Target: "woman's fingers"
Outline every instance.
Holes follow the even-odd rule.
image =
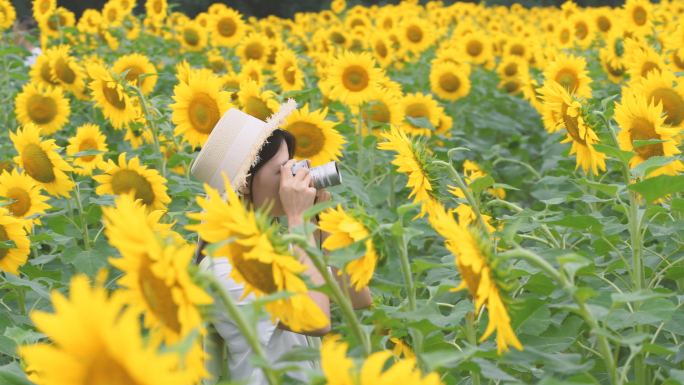
[[[281,186],[286,182],[284,181],[288,181],[294,178],[292,174],[292,168],[296,161],[295,159],[289,159],[285,164],[281,166],[281,177],[280,182]]]

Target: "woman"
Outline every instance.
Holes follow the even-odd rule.
[[[230,110],[218,121],[193,166],[192,173],[200,180],[223,192],[230,187],[239,192],[245,200],[257,208],[272,204],[270,217],[286,217],[288,228],[302,225],[304,212],[317,202],[330,200],[330,194],[325,189],[319,190],[315,189],[308,169],[302,168],[293,176],[291,170],[294,163],[295,138],[288,132],[277,128],[297,106],[292,99],[282,106],[278,113],[266,123],[235,109]],[[226,344],[230,377],[232,381],[249,380],[248,384],[267,384],[262,371],[252,366],[247,360],[253,351],[236,325],[216,300],[218,313],[212,323]],[[256,329],[267,358],[274,368],[285,367],[286,363],[275,363],[280,356],[295,346],[309,346],[306,336],[319,337],[330,332],[330,324],[320,329],[302,333],[293,333],[282,323],[273,324],[268,317],[257,322]],[[233,269],[227,258],[205,258],[198,252],[198,262],[202,269],[211,270],[227,291],[236,301],[243,295],[244,287],[228,277]],[[303,274],[307,275],[315,285],[325,284],[324,279],[304,250],[296,246],[293,251],[298,260],[309,268]],[[368,287],[357,292],[350,284],[348,290],[354,308],[361,309],[370,306],[371,299]],[[311,290],[308,294],[330,321],[330,300],[326,294]],[[318,230],[308,241],[314,246],[316,241],[322,243],[330,234]],[[349,277],[338,275],[338,269],[332,266],[331,272],[341,286],[343,282],[350,282]],[[255,298],[253,293],[236,303],[240,306],[248,306]],[[314,368],[311,361],[300,361],[286,365],[297,365],[303,368]],[[303,371],[290,371],[288,375],[306,382]],[[231,185],[225,187],[221,173],[225,173]],[[204,247],[201,240],[197,251]]]

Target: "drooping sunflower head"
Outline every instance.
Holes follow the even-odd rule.
[[[160,175],[158,171],[154,169],[150,169],[146,166],[141,165],[139,157],[134,157],[128,163],[126,160],[126,153],[120,153],[118,161],[118,165],[111,160],[108,160],[108,167],[105,174],[92,177],[101,184],[96,188],[96,193],[100,195],[107,194],[115,195],[134,194],[136,199],[141,199],[142,203],[146,205],[148,211],[161,210],[166,209],[165,204],[171,203],[171,199],[167,194],[166,179]]]
[[[51,195],[69,197],[69,191],[73,190],[74,184],[65,172],[74,170],[56,151],[60,147],[55,144],[55,139],[50,139],[42,141],[40,135],[41,129],[32,123],[25,125],[24,130],[18,129],[16,134],[10,132],[10,137],[13,142],[15,147],[19,154],[14,160],[17,164],[27,174],[36,181],[39,186],[44,189]]]
[[[307,103],[302,109],[294,111],[287,119],[286,124],[283,129],[291,133],[296,139],[296,145],[294,153],[294,157],[298,160],[307,159],[311,159],[311,166],[314,167],[327,163],[333,160],[338,161],[342,155],[341,150],[346,142],[343,136],[334,128],[337,123],[325,119],[327,115],[327,108],[309,112],[309,106]]]
[[[120,130],[126,124],[136,119],[137,115],[133,99],[124,91],[125,84],[123,79],[116,78],[104,67],[100,65],[94,64],[87,68],[89,75],[93,80],[88,85],[91,90],[92,100],[96,102],[96,107],[101,107],[105,117],[109,119],[113,127]]]
[[[370,107],[363,109],[356,107],[352,108],[352,113],[357,116],[361,113],[362,124],[364,129],[364,134],[368,134],[368,129],[370,126],[372,135],[380,136],[381,132],[393,125],[397,127],[401,125],[404,117],[401,100],[403,94],[399,91],[384,89],[374,94],[369,101]],[[354,125],[358,125],[358,118],[353,118]]]
[[[261,89],[256,82],[249,80],[243,80],[240,85],[240,91],[238,94],[238,98],[242,111],[260,120],[265,121],[279,109],[280,105],[276,99],[276,95],[273,91],[267,90],[262,92]]]
[[[39,225],[41,224],[40,218],[27,218],[36,214],[44,214],[51,206],[45,202],[50,198],[40,194],[40,189],[33,179],[27,173],[19,173],[15,169],[10,172],[4,172],[0,173],[0,197],[6,198],[14,202],[2,206],[8,210],[8,214],[20,221],[26,231],[30,234],[34,224]]]
[[[70,48],[66,45],[61,45],[54,49],[50,50],[48,56],[50,60],[49,68],[52,82],[59,84],[65,90],[75,94],[79,94],[83,92],[85,88],[84,75],[83,70],[74,57],[70,56]]]
[[[339,54],[328,70],[328,76],[327,80],[331,86],[330,96],[342,102],[351,106],[359,105],[368,100],[373,93],[377,90],[379,81],[382,79],[383,73],[381,69],[375,67],[376,63],[369,52],[363,52],[359,54],[348,52],[344,52]]]
[[[93,150],[107,152],[106,136],[101,133],[99,126],[87,123],[77,128],[76,136],[69,138],[69,144],[66,149],[66,154],[72,156],[80,152],[84,152],[92,149]],[[76,157],[73,161],[75,167],[74,172],[80,175],[91,175],[95,169],[105,170],[109,165],[103,160],[104,154],[100,153],[95,155],[88,155]]]
[[[112,67],[112,72],[120,75],[124,72],[128,71],[124,77],[125,81],[131,83],[137,87],[146,95],[152,92],[159,76],[146,76],[141,79],[140,76],[143,75],[153,74],[157,72],[155,67],[145,55],[134,53],[133,54],[119,57]]]
[[[591,96],[591,88],[589,85],[593,80],[587,76],[588,72],[586,69],[586,61],[584,57],[577,57],[563,53],[559,53],[543,72],[543,76],[548,80],[552,80],[560,85],[570,93],[575,95],[579,98]]]
[[[188,79],[188,83],[180,83],[174,87],[173,99],[177,102],[168,106],[173,109],[172,122],[177,125],[173,135],[183,137],[183,142],[187,142],[194,147],[205,143],[216,124],[226,111],[232,107],[230,96],[228,92],[220,90],[222,85],[218,77],[214,76],[210,70],[192,72]]]
[[[235,47],[241,40],[247,31],[247,27],[240,13],[230,8],[223,9],[216,14],[210,27],[212,34],[212,39],[215,45],[230,47]]]
[[[45,86],[31,82],[23,86],[22,92],[17,95],[15,102],[17,118],[22,125],[33,124],[42,129],[41,134],[50,135],[62,129],[67,122],[71,111],[68,100],[60,87]]]

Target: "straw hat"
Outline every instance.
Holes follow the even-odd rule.
[[[202,182],[206,183],[223,195],[227,187],[224,183],[222,172],[226,174],[232,188],[237,192],[246,184],[248,170],[259,161],[259,152],[272,132],[285,124],[285,120],[297,107],[297,103],[293,99],[289,99],[281,105],[278,111],[265,122],[241,111],[233,108],[229,109],[217,123],[192,166],[191,173]]]

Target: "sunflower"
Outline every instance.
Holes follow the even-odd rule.
[[[92,65],[88,67],[88,74],[94,80],[88,84],[91,91],[92,100],[96,102],[95,106],[102,108],[103,115],[108,118],[115,129],[120,129],[126,124],[134,120],[137,116],[133,101],[124,90],[124,85],[117,82],[106,68],[100,65]]]
[[[369,44],[370,48],[372,51],[376,60],[381,67],[386,68],[390,66],[393,62],[394,55],[391,47],[392,43],[387,33],[382,30],[376,30],[371,34]]]
[[[346,49],[351,48],[351,40],[348,34],[345,29],[338,25],[332,25],[324,32],[327,36],[327,40],[333,43],[333,45],[339,48]]]
[[[41,134],[50,135],[62,129],[67,122],[71,111],[68,100],[64,95],[60,87],[45,87],[31,82],[24,85],[21,93],[18,94],[15,100],[15,112],[20,123],[25,126],[29,124],[33,124],[42,129]]]
[[[601,64],[609,80],[614,83],[619,84],[623,81],[626,70],[622,60],[615,60],[612,55],[609,47],[604,47],[599,50],[599,56]]]
[[[282,92],[298,91],[304,87],[304,73],[300,67],[301,63],[296,54],[292,50],[286,49],[278,52],[275,65],[274,74],[277,83],[281,86]]]
[[[26,263],[31,250],[30,247],[30,242],[26,232],[23,228],[26,225],[24,221],[14,217],[11,212],[0,206],[0,242],[14,241],[15,248],[10,248],[0,247],[0,271],[4,271],[19,276],[18,268]],[[18,201],[13,204],[19,204]]]
[[[251,60],[242,66],[239,76],[240,76],[240,82],[244,81],[249,80],[255,81],[260,88],[264,87],[266,83],[264,72],[263,74],[264,67],[262,63],[255,61]]]
[[[57,5],[56,4],[56,0],[34,0],[33,3],[33,15],[35,20],[39,20],[44,18],[54,13],[56,9]]]
[[[102,21],[102,16],[98,10],[92,9],[86,9],[83,13],[79,20],[77,25],[77,29],[82,33],[95,34],[98,32],[98,27]]]
[[[647,0],[627,0],[623,6],[622,22],[624,23],[625,29],[631,32],[636,36],[644,36],[652,31],[653,25],[652,19],[653,15],[653,5]]]
[[[440,124],[438,119],[443,113],[443,108],[439,106],[437,101],[433,99],[431,94],[414,93],[416,94],[406,94],[401,101],[402,108],[404,112],[404,116],[414,118],[427,118],[434,128]],[[407,119],[402,124],[403,131],[410,134],[431,136],[433,129],[426,127],[421,127],[417,126],[412,122]]]
[[[684,127],[684,85],[680,83],[675,88],[674,84],[676,77],[669,71],[664,71],[660,73],[652,72],[646,78],[642,80],[641,84],[635,86],[636,95],[646,98],[646,102],[651,103],[655,105],[662,104],[664,116],[664,125],[674,128],[680,128]]]
[[[58,84],[66,91],[76,94],[82,93],[85,88],[85,84],[83,70],[74,57],[70,56],[70,47],[67,45],[61,45],[57,48],[50,50],[49,57],[50,61],[49,65],[51,80],[54,83]]]
[[[392,163],[398,167],[397,171],[406,173],[408,177],[408,181],[406,187],[413,187],[408,199],[414,196],[414,203],[420,202],[424,202],[421,208],[421,212],[417,215],[422,218],[427,211],[429,203],[438,200],[439,176],[436,167],[431,164],[429,156],[425,146],[425,141],[407,136],[405,132],[393,126],[390,132],[386,132],[382,133],[382,137],[388,141],[378,143],[378,149],[382,150],[395,151],[398,153]]]
[[[375,61],[369,52],[363,52],[358,54],[349,52],[344,52],[339,54],[328,70],[328,76],[327,81],[331,87],[330,96],[348,105],[353,106],[359,105],[369,100],[370,96],[377,90],[380,81],[383,75],[383,71],[379,68],[375,68]]]
[[[61,30],[68,27],[73,27],[75,24],[75,17],[73,13],[62,7],[58,7],[56,11],[53,11],[48,15],[40,19],[36,19],[42,35],[48,37],[59,38]]]
[[[15,169],[10,172],[4,172],[0,173],[0,197],[6,198],[14,201],[2,207],[8,210],[8,215],[17,219],[25,229],[27,233],[31,234],[33,225],[41,225],[41,221],[38,217],[28,218],[37,214],[44,214],[51,206],[45,202],[50,198],[40,194],[40,189],[31,177],[25,173],[19,173]]]
[[[467,96],[470,90],[470,81],[468,77],[464,75],[459,66],[453,63],[448,62],[431,67],[430,80],[431,91],[443,100],[450,101],[454,101]]]
[[[572,24],[567,20],[563,20],[556,26],[551,34],[552,40],[558,48],[562,48],[569,49],[574,48],[575,44],[575,35]]]
[[[236,49],[236,56],[240,57],[240,61],[244,64],[251,60],[253,60],[265,64],[268,52],[268,39],[263,35],[256,33],[252,33],[242,39]]]
[[[50,59],[51,53],[57,49],[55,48],[50,48],[36,58],[36,62],[31,68],[29,74],[32,83],[41,84],[45,86],[59,86],[58,82],[52,80],[52,70],[50,66]]]
[[[594,29],[598,32],[605,37],[609,34],[614,26],[615,18],[611,8],[609,7],[597,8],[593,13]]]
[[[230,103],[230,93],[221,90],[221,83],[218,77],[214,76],[210,70],[197,71],[189,75],[188,83],[182,82],[175,86],[173,99],[177,102],[168,106],[173,110],[172,121],[176,126],[173,136],[182,136],[184,142],[188,142],[192,147],[203,146],[216,124],[226,111],[234,106]]]
[[[585,70],[586,65],[586,61],[584,57],[577,57],[564,53],[559,53],[543,72],[543,76],[548,80],[551,80],[559,84],[569,92],[579,98],[586,97],[590,97],[592,89],[589,85],[593,80],[587,76],[588,71]]]
[[[68,140],[70,144],[66,147],[67,155],[73,156],[74,154],[92,149],[105,152],[108,151],[106,143],[106,136],[101,133],[99,126],[90,123],[86,123],[78,128],[76,135]],[[74,159],[73,164],[75,166],[74,170],[75,174],[91,176],[94,169],[106,170],[108,165],[103,158],[104,154],[102,154],[90,155],[78,157]]]
[[[681,153],[677,146],[676,135],[680,129],[673,127],[669,127],[665,125],[666,116],[663,116],[663,103],[658,103],[654,100],[649,100],[645,97],[636,96],[627,88],[620,103],[616,103],[614,119],[622,129],[618,134],[618,140],[622,149],[628,151],[632,151],[638,153],[630,161],[630,169],[654,156],[671,157]],[[684,166],[681,161],[677,160],[653,171],[647,177],[651,177],[663,174],[678,175],[678,171],[684,171]],[[654,139],[665,140],[665,142],[646,145],[634,148],[633,140],[652,140]]]
[[[55,139],[49,139],[41,142],[40,130],[42,129],[31,123],[24,125],[24,130],[18,129],[16,135],[10,131],[10,137],[19,155],[14,158],[14,162],[28,174],[32,178],[37,182],[38,186],[46,190],[48,194],[55,196],[62,196],[69,197],[69,192],[74,188],[74,183],[64,171],[73,171],[73,167],[63,160],[56,150],[61,148],[55,144]]]
[[[126,152],[119,154],[119,165],[110,159],[108,161],[108,166],[105,174],[92,177],[100,183],[95,192],[99,195],[107,194],[116,195],[122,195],[134,192],[136,199],[141,199],[149,211],[166,209],[165,204],[171,203],[171,199],[167,194],[166,179],[160,175],[158,171],[154,169],[149,169],[145,166],[140,166],[140,159],[137,157],[132,158],[127,165],[126,158]]]
[[[331,3],[331,9],[335,14],[339,14],[343,12],[345,9],[347,5],[345,0],[333,0]]]
[[[515,38],[510,38],[505,46],[504,45],[502,56],[505,58],[512,56],[517,57],[525,61],[529,60],[532,56],[531,42],[526,38],[520,37]]]
[[[401,44],[415,54],[419,54],[429,48],[434,43],[436,39],[434,27],[432,25],[428,20],[418,17],[408,17],[403,19],[399,26],[398,36]]]
[[[179,27],[179,34],[177,37],[183,47],[192,52],[199,52],[203,51],[207,44],[207,31],[194,21],[191,21]]]
[[[8,29],[12,28],[16,18],[16,10],[9,1],[4,0],[0,2],[0,29],[8,30]]]
[[[117,1],[113,1],[109,0],[103,7],[102,10],[102,14],[104,22],[108,24],[114,24],[112,23],[122,22],[126,14],[123,9],[122,10]]]
[[[465,61],[474,64],[483,64],[492,58],[492,43],[484,33],[480,31],[474,31],[459,39],[460,48]]]
[[[451,63],[455,64],[459,66],[460,70],[464,75],[469,77],[471,72],[471,67],[468,63],[463,60],[463,56],[458,49],[454,48],[447,47],[436,51],[436,55],[435,59],[431,60],[432,67],[442,63]]]
[[[145,127],[138,129],[134,129],[130,127],[127,127],[125,135],[123,139],[129,141],[132,149],[137,149],[141,147],[145,143],[152,144],[154,141],[152,132],[149,128]]]
[[[594,174],[598,176],[598,168],[605,172],[605,155],[597,151],[593,148],[593,144],[599,143],[599,139],[591,127],[587,124],[583,111],[584,107],[581,102],[572,97],[564,87],[557,82],[547,80],[539,91],[546,106],[548,108],[560,117],[558,125],[563,125],[567,131],[567,139],[561,143],[573,142],[570,154],[577,153],[576,169],[581,165],[585,174],[590,167]]]
[[[187,215],[193,219],[200,220],[200,224],[185,226],[189,230],[199,232],[201,238],[211,243],[233,238],[232,242],[214,249],[213,257],[227,257],[233,269],[230,275],[237,283],[244,283],[244,293],[240,300],[253,292],[257,298],[283,291],[293,293],[291,297],[277,299],[263,306],[270,313],[273,323],[277,317],[294,332],[321,329],[331,322],[307,294],[308,290],[305,283],[297,276],[308,268],[289,254],[287,244],[276,235],[277,229],[268,225],[267,213],[247,211],[237,194],[231,189],[226,189],[227,201],[222,198],[217,191],[204,184],[209,198],[198,197],[197,202],[205,212]],[[228,179],[223,174],[225,185],[229,185]]]
[[[370,235],[370,230],[360,221],[353,216],[345,212],[339,203],[336,209],[329,209],[320,214],[320,220],[318,224],[318,228],[331,234],[323,243],[322,247],[331,250],[347,247],[355,242],[362,241]],[[350,275],[350,282],[355,285],[356,291],[360,291],[363,287],[367,286],[372,277],[378,260],[378,256],[373,245],[373,240],[370,238],[365,240],[366,254],[362,257],[348,263],[345,268],[346,273]]]
[[[210,27],[210,31],[212,31],[212,39],[215,45],[229,47],[234,47],[241,41],[247,30],[247,27],[240,13],[232,9],[228,8],[217,13]]]
[[[133,54],[119,57],[113,65],[111,69],[112,73],[119,74],[119,75],[126,71],[125,80],[140,88],[141,91],[145,96],[153,91],[158,79],[158,75],[146,76],[141,80],[139,76],[153,74],[157,72],[155,67],[146,56],[134,52]]]
[[[659,73],[667,69],[664,59],[650,46],[642,46],[644,47],[634,48],[629,55],[626,55],[624,64],[630,77],[630,84],[634,85],[638,84],[650,73],[656,72]],[[626,43],[631,40],[632,39],[627,39]]]
[[[18,353],[22,360],[38,370],[42,384],[106,384],[151,385],[160,382],[171,385],[181,385],[187,383],[187,375],[180,364],[178,354],[171,352],[164,354],[158,353],[158,344],[147,342],[140,330],[139,315],[130,309],[124,309],[120,294],[109,296],[102,284],[106,277],[106,273],[98,275],[96,287],[92,288],[87,277],[83,275],[74,276],[69,285],[71,298],[67,299],[57,289],[51,292],[54,314],[39,311],[31,312],[31,319],[39,331],[47,335],[55,343],[40,343],[18,347]]]
[[[213,71],[207,68],[196,69],[191,67],[189,63],[185,59],[180,63],[176,64],[174,68],[176,69],[176,77],[179,82],[184,83],[188,83],[189,76],[193,73],[200,72],[202,73],[204,77],[211,77]]]
[[[520,350],[524,350],[511,327],[511,320],[506,307],[504,294],[508,289],[506,284],[502,282],[500,276],[497,272],[497,261],[490,244],[482,240],[476,232],[458,225],[451,214],[445,211],[441,204],[434,204],[431,209],[429,220],[430,224],[439,234],[445,238],[445,245],[456,257],[455,262],[462,278],[461,284],[450,291],[458,291],[467,287],[474,303],[477,314],[484,304],[489,312],[489,324],[478,342],[482,342],[495,331],[497,332],[496,340],[498,353],[509,351],[509,345],[513,346]]]
[[[277,111],[280,105],[276,99],[277,95],[272,90],[267,90],[262,92],[257,83],[249,79],[241,81],[240,90],[238,94],[238,98],[239,102],[242,107],[242,111],[260,120],[265,121]]]
[[[299,110],[294,111],[286,120],[286,125],[281,128],[291,133],[296,139],[296,147],[294,152],[294,156],[297,160],[310,159],[312,168],[321,165],[333,160],[338,161],[340,156],[342,156],[341,150],[346,142],[343,136],[334,128],[338,123],[325,120],[328,110],[327,108],[310,112],[308,102],[304,107]]]
[[[434,372],[423,377],[421,369],[416,367],[417,361],[415,357],[406,358],[397,362],[383,372],[386,362],[392,355],[392,351],[384,350],[372,354],[364,360],[363,366],[359,370],[355,368],[354,361],[346,356],[348,346],[347,342],[339,342],[340,336],[327,336],[320,350],[321,360],[321,368],[328,384],[343,385],[351,384],[370,385],[402,383],[418,385],[439,385],[443,384],[438,373]]]
[[[383,90],[374,94],[369,100],[370,106],[362,111],[362,122],[364,131],[364,135],[369,134],[368,130],[368,126],[370,126],[372,134],[377,136],[388,126],[401,126],[404,116],[401,101],[401,92],[387,90]],[[353,107],[351,110],[354,116],[353,121],[355,125],[358,125],[359,107]]]

